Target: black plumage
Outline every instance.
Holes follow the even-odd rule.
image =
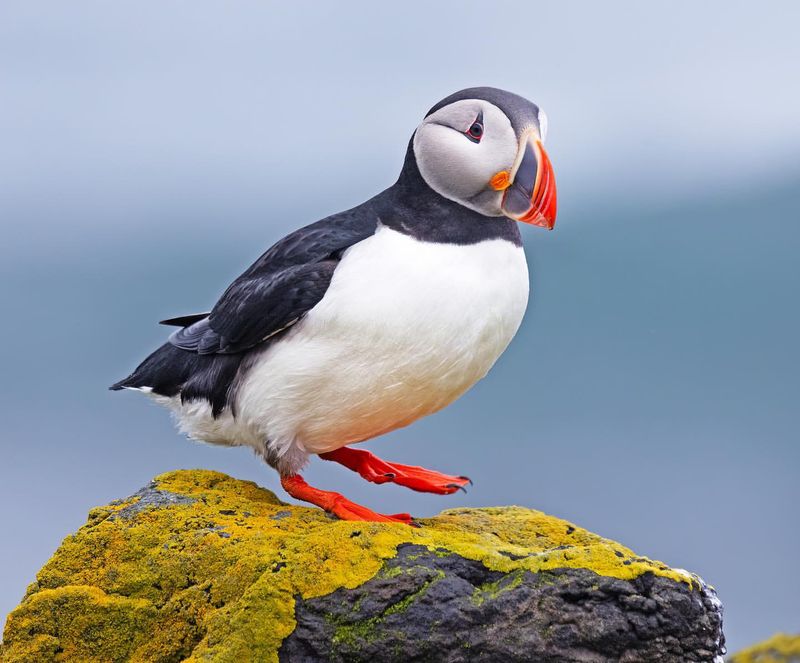
[[[144,360],[131,375],[109,388],[113,390],[148,387],[156,394],[169,397],[179,396],[183,402],[199,399],[204,399],[211,405],[213,417],[218,417],[226,407],[230,405],[229,395],[244,356],[243,354],[217,355],[202,355],[178,348],[167,341]]]
[[[192,314],[159,321],[159,324],[167,326],[171,326],[186,327],[208,316],[211,312],[204,312],[206,313]]]

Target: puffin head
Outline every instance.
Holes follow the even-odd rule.
[[[413,153],[420,174],[429,187],[441,196],[486,216],[493,217],[505,216],[517,220],[552,229],[556,219],[556,188],[552,166],[543,146],[547,124],[545,114],[533,103],[515,94],[495,88],[477,87],[459,91],[447,97],[430,109],[412,138]]]

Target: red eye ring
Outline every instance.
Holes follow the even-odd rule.
[[[484,133],[483,118],[483,113],[481,111],[465,133],[468,139],[475,143],[479,143]]]
[[[484,129],[482,124],[478,122],[474,122],[470,127],[467,132],[468,136],[473,139],[477,142],[479,142],[483,134]]]

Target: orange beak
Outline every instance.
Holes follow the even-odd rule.
[[[551,162],[538,137],[530,133],[523,138],[515,170],[512,171],[511,184],[505,188],[501,207],[504,213],[512,219],[551,229],[555,226],[557,202],[555,178]]]

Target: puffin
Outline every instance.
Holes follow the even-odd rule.
[[[435,104],[412,133],[398,181],[362,204],[296,230],[273,245],[226,289],[210,311],[160,321],[176,328],[168,339],[112,390],[139,390],[172,411],[179,430],[190,438],[212,444],[249,447],[279,474],[282,487],[293,498],[314,504],[341,519],[415,524],[410,514],[380,514],[337,493],[312,487],[300,474],[312,455],[341,464],[374,484],[392,483],[426,493],[451,494],[471,484],[470,478],[384,460],[353,445],[406,426],[449,405],[487,374],[517,332],[527,306],[530,278],[517,221],[553,229],[556,217],[556,186],[552,165],[544,147],[547,119],[537,105],[516,94],[489,86],[460,90]]]

